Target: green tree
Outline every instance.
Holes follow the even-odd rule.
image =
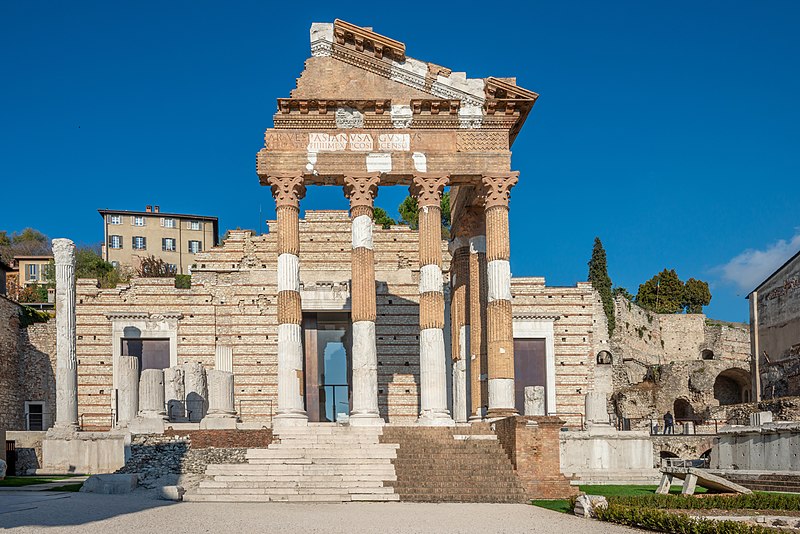
[[[140,263],[137,272],[138,276],[146,278],[162,278],[175,277],[176,275],[175,269],[162,259],[151,255],[140,259]]]
[[[703,313],[703,307],[709,304],[712,297],[709,288],[708,283],[703,281],[691,278],[685,282],[684,291],[684,301],[683,303],[687,313]]]
[[[48,240],[47,236],[39,231],[29,227],[22,230],[22,232],[13,234],[11,240],[13,244],[31,243],[46,244]]]
[[[379,207],[375,207],[373,211],[374,220],[375,224],[379,224],[383,229],[387,229],[391,226],[397,224],[393,218],[389,217],[387,212],[383,209]]]
[[[653,311],[657,313],[676,313],[681,312],[684,308],[684,294],[685,288],[684,284],[680,279],[674,269],[665,269],[640,286],[636,298],[636,303],[645,308]]]
[[[588,279],[600,295],[604,311],[607,318],[609,336],[611,336],[615,328],[615,319],[613,298],[611,293],[612,283],[607,268],[607,259],[605,250],[599,237],[595,237],[591,258],[588,264]]]
[[[612,293],[613,298],[620,296],[630,301],[634,300],[635,296],[630,293],[625,287],[618,286],[613,288]]]
[[[114,267],[111,263],[104,261],[98,251],[99,247],[82,246],[76,249],[76,278],[83,278],[96,279],[101,287],[106,288],[113,288],[118,284],[128,281],[129,275],[122,272],[120,268]]]
[[[6,231],[0,231],[0,247],[6,247],[11,246],[12,242]]]
[[[401,217],[401,223],[407,225],[413,229],[418,229],[419,215],[419,208],[418,203],[415,197],[408,195],[398,207],[398,211]],[[451,225],[450,214],[450,191],[444,192],[440,203],[441,213],[442,227],[448,231]]]

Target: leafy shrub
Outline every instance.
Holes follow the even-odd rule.
[[[49,322],[50,316],[47,312],[39,311],[27,306],[22,306],[22,309],[20,313],[20,326],[26,327],[36,323],[44,323]]]
[[[763,534],[774,533],[773,529],[741,523],[734,521],[716,521],[708,519],[695,518],[679,513],[670,513],[659,509],[639,508],[612,503],[606,508],[597,510],[598,519],[610,522],[659,532],[695,534]],[[695,499],[701,501],[706,499]]]
[[[181,289],[191,289],[191,275],[180,274],[175,276],[175,287]]]
[[[670,509],[721,509],[726,510],[737,509],[760,510],[800,510],[800,494],[789,494],[756,492],[751,494],[744,494],[732,496],[726,495],[707,495],[701,498],[686,496],[653,494],[649,495],[611,497],[613,504],[624,506]]]

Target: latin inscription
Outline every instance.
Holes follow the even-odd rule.
[[[339,133],[335,134],[319,132],[306,133],[302,132],[294,132],[288,133],[272,131],[268,131],[265,137],[265,145],[268,150],[275,151],[302,151],[311,153],[328,152],[343,152],[347,151],[358,152],[407,152],[411,150],[412,135],[407,133],[374,134],[365,132],[359,133]],[[415,142],[419,140],[419,134],[414,134]]]

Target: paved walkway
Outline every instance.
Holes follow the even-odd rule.
[[[10,528],[14,532],[80,533],[89,532],[112,532],[116,534],[168,531],[172,534],[190,534],[226,532],[243,533],[249,532],[360,533],[375,532],[404,534],[429,532],[486,533],[520,532],[572,534],[634,532],[623,527],[579,518],[528,505],[474,504],[349,503],[341,504],[174,503],[154,500],[138,494],[126,495],[102,495],[79,493],[49,493],[47,500],[34,500],[47,495],[20,491],[14,503],[15,512],[9,509],[11,493],[0,495],[0,528]]]

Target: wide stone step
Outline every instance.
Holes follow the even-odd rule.
[[[382,466],[341,465],[253,465],[242,464],[241,468],[231,469],[222,468],[212,465],[208,466],[206,472],[207,476],[222,475],[283,475],[292,476],[315,475],[341,475],[345,476],[366,475],[392,475],[396,472],[392,465]]]
[[[341,494],[335,495],[331,494],[313,495],[280,494],[262,495],[258,494],[246,495],[214,494],[205,494],[187,493],[182,500],[189,502],[309,502],[336,503],[356,501],[390,502],[400,500],[400,496],[396,494],[378,494],[372,495],[352,494]]]
[[[200,482],[199,488],[291,488],[296,488],[301,486],[305,488],[324,488],[329,487],[333,484],[339,488],[391,488],[391,486],[385,485],[382,480],[334,481],[314,481],[305,480],[277,481],[262,482],[249,480],[235,480],[229,481],[205,480]]]
[[[390,465],[392,460],[383,458],[254,458],[248,460],[248,465],[274,465],[278,464],[289,465],[327,465],[331,464],[352,465]]]
[[[282,474],[284,475],[216,475],[213,480],[221,482],[242,481],[263,482],[284,481],[302,483],[306,481],[319,482],[332,482],[381,481],[392,482],[397,480],[395,473],[388,475],[375,475],[367,474],[345,475],[336,474],[314,475]]]
[[[266,449],[256,449],[247,452],[246,459],[267,458],[355,458],[359,459],[370,458],[384,458],[390,460],[396,458],[397,455],[394,449],[310,449],[296,450],[288,449],[284,450]]]
[[[370,495],[393,494],[394,490],[390,487],[368,488],[344,488],[332,486],[326,487],[309,487],[287,488],[243,488],[239,487],[231,488],[208,488],[202,487],[195,490],[196,494],[242,495],[274,495],[278,494],[285,495],[326,495],[363,494]]]

